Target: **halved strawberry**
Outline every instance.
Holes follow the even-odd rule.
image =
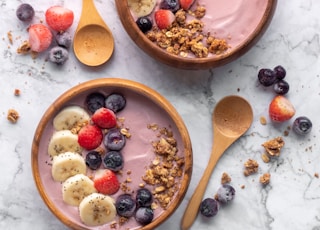
[[[32,51],[37,52],[41,52],[47,49],[51,44],[53,36],[49,28],[46,26],[42,24],[33,24],[28,28],[29,38],[29,44],[31,48]]]
[[[295,112],[295,108],[287,98],[281,95],[278,95],[272,100],[269,106],[269,115],[271,120],[277,122],[281,122],[286,121],[290,119],[294,116]]]
[[[186,10],[190,9],[190,8],[194,2],[196,0],[180,0],[180,5],[182,9]]]
[[[114,172],[108,169],[98,169],[97,171],[96,169],[95,175],[93,180],[94,182],[94,186],[98,192],[99,192],[106,195],[111,195],[117,192],[120,188],[120,184],[116,175]]]
[[[103,138],[103,134],[101,130],[98,126],[89,124],[83,127],[82,127],[78,133],[78,142],[80,146],[88,150],[91,150],[96,148],[100,146],[101,143]]]
[[[69,9],[65,8],[61,6],[53,6],[46,10],[45,16],[47,24],[54,30],[60,32],[65,31],[73,24],[74,16],[73,11]]]
[[[160,30],[162,29],[166,29],[174,22],[175,18],[175,16],[173,12],[169,10],[161,9],[159,10],[157,10],[154,15],[155,19],[155,21],[157,25]]]
[[[106,128],[108,129],[113,128],[116,126],[117,122],[115,113],[111,110],[104,107],[101,108],[95,111],[91,118],[93,122],[101,128]]]

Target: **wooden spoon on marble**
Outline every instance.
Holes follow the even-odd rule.
[[[181,222],[181,229],[186,230],[190,228],[197,216],[200,204],[204,194],[211,175],[216,164],[226,149],[249,129],[253,120],[253,112],[249,103],[242,97],[231,95],[233,96],[228,96],[219,101],[215,108],[212,116],[213,130],[213,145],[209,162],[197,187],[189,201]]]
[[[86,65],[91,66],[97,66],[102,64],[109,60],[113,52],[114,48],[114,39],[112,33],[99,14],[94,4],[93,0],[83,0],[81,17],[80,18],[79,23],[74,36],[73,45],[74,52],[79,61]]]

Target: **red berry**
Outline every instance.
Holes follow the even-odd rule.
[[[45,16],[47,24],[54,30],[60,32],[65,31],[73,24],[74,16],[73,11],[69,9],[65,8],[61,6],[53,6],[46,10]]]
[[[101,130],[98,126],[89,124],[81,128],[78,134],[78,142],[80,146],[88,150],[92,150],[100,146],[101,143],[103,138],[103,134]]]
[[[120,186],[120,184],[116,175],[114,172],[108,169],[100,169],[96,171],[94,178],[94,186],[97,190],[99,192],[106,195],[111,195],[115,193],[119,190]]]
[[[295,109],[289,100],[285,97],[281,95],[278,95],[272,100],[269,106],[269,115],[271,120],[277,122],[281,122],[286,121],[290,119],[294,116],[295,112]]]
[[[161,9],[159,10],[157,10],[154,15],[155,19],[155,21],[157,25],[160,30],[162,29],[166,29],[174,22],[175,18],[175,16],[173,12],[169,10]]]
[[[117,122],[115,113],[111,110],[103,107],[95,111],[91,118],[94,123],[101,128],[105,128],[108,129],[113,128],[116,126]]]
[[[194,2],[196,0],[180,0],[180,5],[182,9],[186,10],[190,9],[190,8]]]
[[[48,27],[42,24],[33,24],[28,28],[29,38],[29,43],[32,51],[37,52],[41,52],[47,49],[51,45],[52,39],[52,34]]]

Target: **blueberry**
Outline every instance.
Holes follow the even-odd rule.
[[[207,198],[203,200],[200,205],[200,209],[199,209],[201,214],[206,217],[211,217],[215,216],[218,212],[220,207],[220,205],[218,201],[212,198]]]
[[[222,203],[227,203],[233,200],[235,196],[235,190],[232,186],[228,184],[223,184],[218,190],[216,196],[217,200]]]
[[[58,32],[55,37],[56,39],[57,44],[60,46],[64,47],[65,48],[69,48],[71,46],[72,42],[72,37],[70,33],[66,31],[62,32]]]
[[[278,94],[284,95],[285,94],[289,91],[289,85],[287,81],[286,83],[286,81],[282,79],[282,80],[277,81],[274,85],[274,91]]]
[[[103,94],[96,92],[89,94],[86,99],[86,101],[85,103],[88,109],[91,113],[93,113],[97,110],[102,107],[104,107],[105,103],[105,96]]]
[[[128,194],[121,194],[117,199],[115,205],[117,212],[118,215],[124,217],[131,217],[134,215],[136,207],[136,203],[134,199]]]
[[[27,21],[31,21],[35,14],[35,12],[33,8],[30,4],[24,3],[19,6],[18,7],[16,11],[16,15],[18,19],[25,22]]]
[[[126,104],[126,100],[123,95],[117,93],[113,93],[106,98],[105,103],[105,107],[114,111],[115,113],[122,110],[125,106]]]
[[[279,65],[275,67],[273,71],[274,71],[275,74],[277,79],[280,80],[284,79],[286,75],[286,70],[280,65]]]
[[[274,71],[270,69],[260,69],[258,75],[258,79],[260,83],[264,86],[269,86],[273,85],[276,81],[277,79]]]
[[[166,9],[171,11],[174,12],[178,11],[180,8],[180,4],[179,0],[162,0],[159,5],[160,9]]]
[[[142,225],[146,225],[152,222],[154,215],[154,214],[153,210],[149,207],[142,207],[138,208],[135,214],[135,218],[138,223]]]
[[[145,33],[150,30],[152,29],[153,24],[150,18],[145,16],[146,17],[141,17],[137,19],[136,23],[140,30],[144,33]]]
[[[116,172],[122,169],[124,164],[123,157],[121,153],[117,151],[110,151],[104,156],[103,161],[103,165],[104,167],[113,171]]]
[[[115,128],[108,131],[104,138],[104,143],[105,147],[109,149],[109,150],[113,150],[117,151],[121,150],[124,146],[126,142],[125,136],[122,134],[121,133],[119,129]]]
[[[93,150],[93,151],[88,152],[85,159],[86,164],[90,169],[95,170],[99,168],[102,162],[102,160],[101,156],[99,152]]]
[[[297,117],[293,123],[293,130],[298,134],[303,135],[307,134],[311,131],[312,127],[312,123],[310,119],[304,116],[299,116],[301,117]]]
[[[136,199],[136,201],[138,205],[138,207],[147,207],[151,206],[153,199],[152,193],[148,189],[144,188],[143,188],[137,190]]]
[[[49,52],[49,60],[54,63],[58,65],[63,65],[68,59],[69,55],[68,51],[65,48],[57,46],[55,47],[53,47]]]

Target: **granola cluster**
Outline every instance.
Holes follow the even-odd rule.
[[[248,176],[257,172],[259,167],[259,166],[258,162],[252,159],[248,159],[244,164],[245,169],[244,170],[244,175],[247,176]]]
[[[145,183],[153,186],[153,194],[155,199],[159,204],[162,208],[166,209],[169,204],[170,203],[179,187],[178,178],[183,175],[183,166],[185,162],[183,157],[178,156],[178,152],[176,139],[173,137],[173,133],[166,128],[161,128],[160,131],[158,140],[153,142],[152,145],[155,153],[155,157],[154,159],[146,170],[145,175],[143,175],[142,179]],[[157,130],[157,126],[153,124],[147,127],[153,130]]]
[[[189,56],[191,54],[198,58],[203,58],[207,57],[211,53],[217,55],[224,53],[229,47],[229,46],[225,39],[220,39],[215,37],[209,33],[203,33],[204,24],[201,20],[204,16],[207,10],[202,6],[198,6],[194,11],[186,11],[181,9],[175,13],[175,20],[172,24],[168,29],[160,30],[155,27],[150,31],[146,35],[151,41],[156,43],[160,47],[164,49],[169,53],[185,57]],[[187,21],[187,15],[191,15],[195,18],[191,21]]]

